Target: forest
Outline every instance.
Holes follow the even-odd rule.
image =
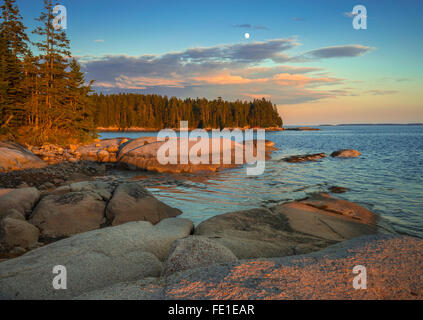
[[[103,127],[124,129],[134,127],[153,129],[178,128],[180,119],[188,121],[191,128],[272,127],[282,127],[282,121],[274,105],[265,99],[248,102],[244,101],[227,102],[220,98],[210,101],[204,98],[184,99],[155,95],[127,94],[117,94],[107,95],[94,93],[92,87],[94,81],[87,82],[80,64],[71,56],[70,43],[65,30],[54,25],[54,7],[58,4],[50,0],[44,0],[43,9],[36,21],[38,26],[32,31],[33,39],[29,38],[27,30],[22,21],[22,17],[15,0],[1,0],[0,11],[0,137],[28,144],[39,145],[47,142],[59,144],[87,142],[97,137],[97,127]]]
[[[94,106],[94,121],[97,127],[125,129],[134,127],[158,130],[165,128],[178,128],[181,120],[188,121],[190,128],[249,128],[257,127],[264,128],[282,127],[282,121],[273,103],[264,99],[249,102],[240,100],[233,102],[224,101],[220,98],[210,101],[204,98],[193,99],[189,98],[183,100],[174,97],[168,98],[166,96],[133,94],[118,94],[114,95],[92,94],[90,97]]]

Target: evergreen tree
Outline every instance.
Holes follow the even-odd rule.
[[[0,98],[2,105],[2,118],[3,126],[7,125],[15,127],[22,125],[25,115],[25,111],[23,105],[26,97],[23,91],[22,84],[24,76],[22,69],[22,60],[28,53],[28,37],[25,30],[19,10],[14,0],[4,0],[0,7],[1,13],[0,17],[1,21],[0,27],[1,49],[2,56],[1,61],[3,72],[0,79],[0,86],[2,87],[3,97]]]

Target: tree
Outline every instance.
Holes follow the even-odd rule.
[[[22,83],[24,76],[22,69],[22,59],[29,53],[28,44],[29,40],[25,30],[19,10],[14,0],[4,0],[2,5],[0,6],[1,12],[0,36],[1,40],[0,48],[1,54],[1,67],[0,83],[2,95],[0,99],[2,107],[1,121],[3,126],[11,126],[16,127],[22,124],[25,116],[23,106],[25,99],[25,95],[23,91]]]

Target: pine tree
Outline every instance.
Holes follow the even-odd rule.
[[[68,82],[67,77],[68,58],[70,55],[69,41],[64,30],[55,30],[53,23],[54,16],[53,11],[54,6],[51,0],[44,0],[44,10],[36,20],[42,24],[32,32],[42,38],[39,42],[34,43],[40,53],[39,59],[40,63],[40,75],[39,94],[44,98],[40,101],[39,118],[40,124],[43,129],[42,134],[44,139],[48,139],[49,135],[53,133],[58,125],[68,122],[66,106],[67,99],[66,94]]]
[[[1,61],[3,72],[0,79],[3,95],[1,99],[2,107],[2,116],[3,126],[7,125],[15,127],[22,125],[25,117],[25,111],[23,107],[26,97],[23,91],[22,82],[24,77],[22,69],[22,59],[29,53],[28,44],[29,40],[25,30],[19,10],[14,0],[4,0],[2,5],[0,6],[1,12],[0,36],[2,44],[1,45],[2,56]]]

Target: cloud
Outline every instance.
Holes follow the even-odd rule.
[[[356,13],[350,12],[344,12],[343,14],[345,17],[352,18],[356,15]]]
[[[266,26],[259,24],[260,25],[243,24],[236,24],[232,26],[235,28],[251,29],[260,30],[268,30],[270,29]]]
[[[296,21],[305,21],[306,19],[302,17],[292,17],[291,20]]]
[[[106,93],[129,92],[164,94],[182,97],[202,97],[213,98],[219,96],[233,100],[244,98],[270,97],[275,104],[295,104],[335,98],[341,96],[352,95],[352,89],[337,89],[337,85],[345,85],[345,80],[331,76],[327,70],[317,67],[287,65],[288,62],[300,62],[298,56],[291,57],[287,52],[300,45],[296,39],[284,38],[255,42],[227,44],[208,47],[189,48],[185,50],[157,55],[144,55],[136,56],[118,55],[92,56],[86,55],[77,57],[87,75],[87,80],[97,80],[93,88]],[[359,56],[372,48],[356,45],[337,47],[327,47],[307,52],[300,57],[305,61],[337,57]]]
[[[104,43],[104,40],[102,39],[97,39],[95,40],[94,41],[94,42],[99,43]]]
[[[350,57],[354,57],[361,56],[375,49],[375,48],[367,46],[359,45],[345,45],[343,46],[336,46],[326,47],[309,51],[303,54],[292,59],[298,61],[307,61],[319,59],[336,58]]]
[[[367,93],[365,94],[376,95],[391,95],[396,94],[400,91],[394,90],[370,90],[365,92]]]

